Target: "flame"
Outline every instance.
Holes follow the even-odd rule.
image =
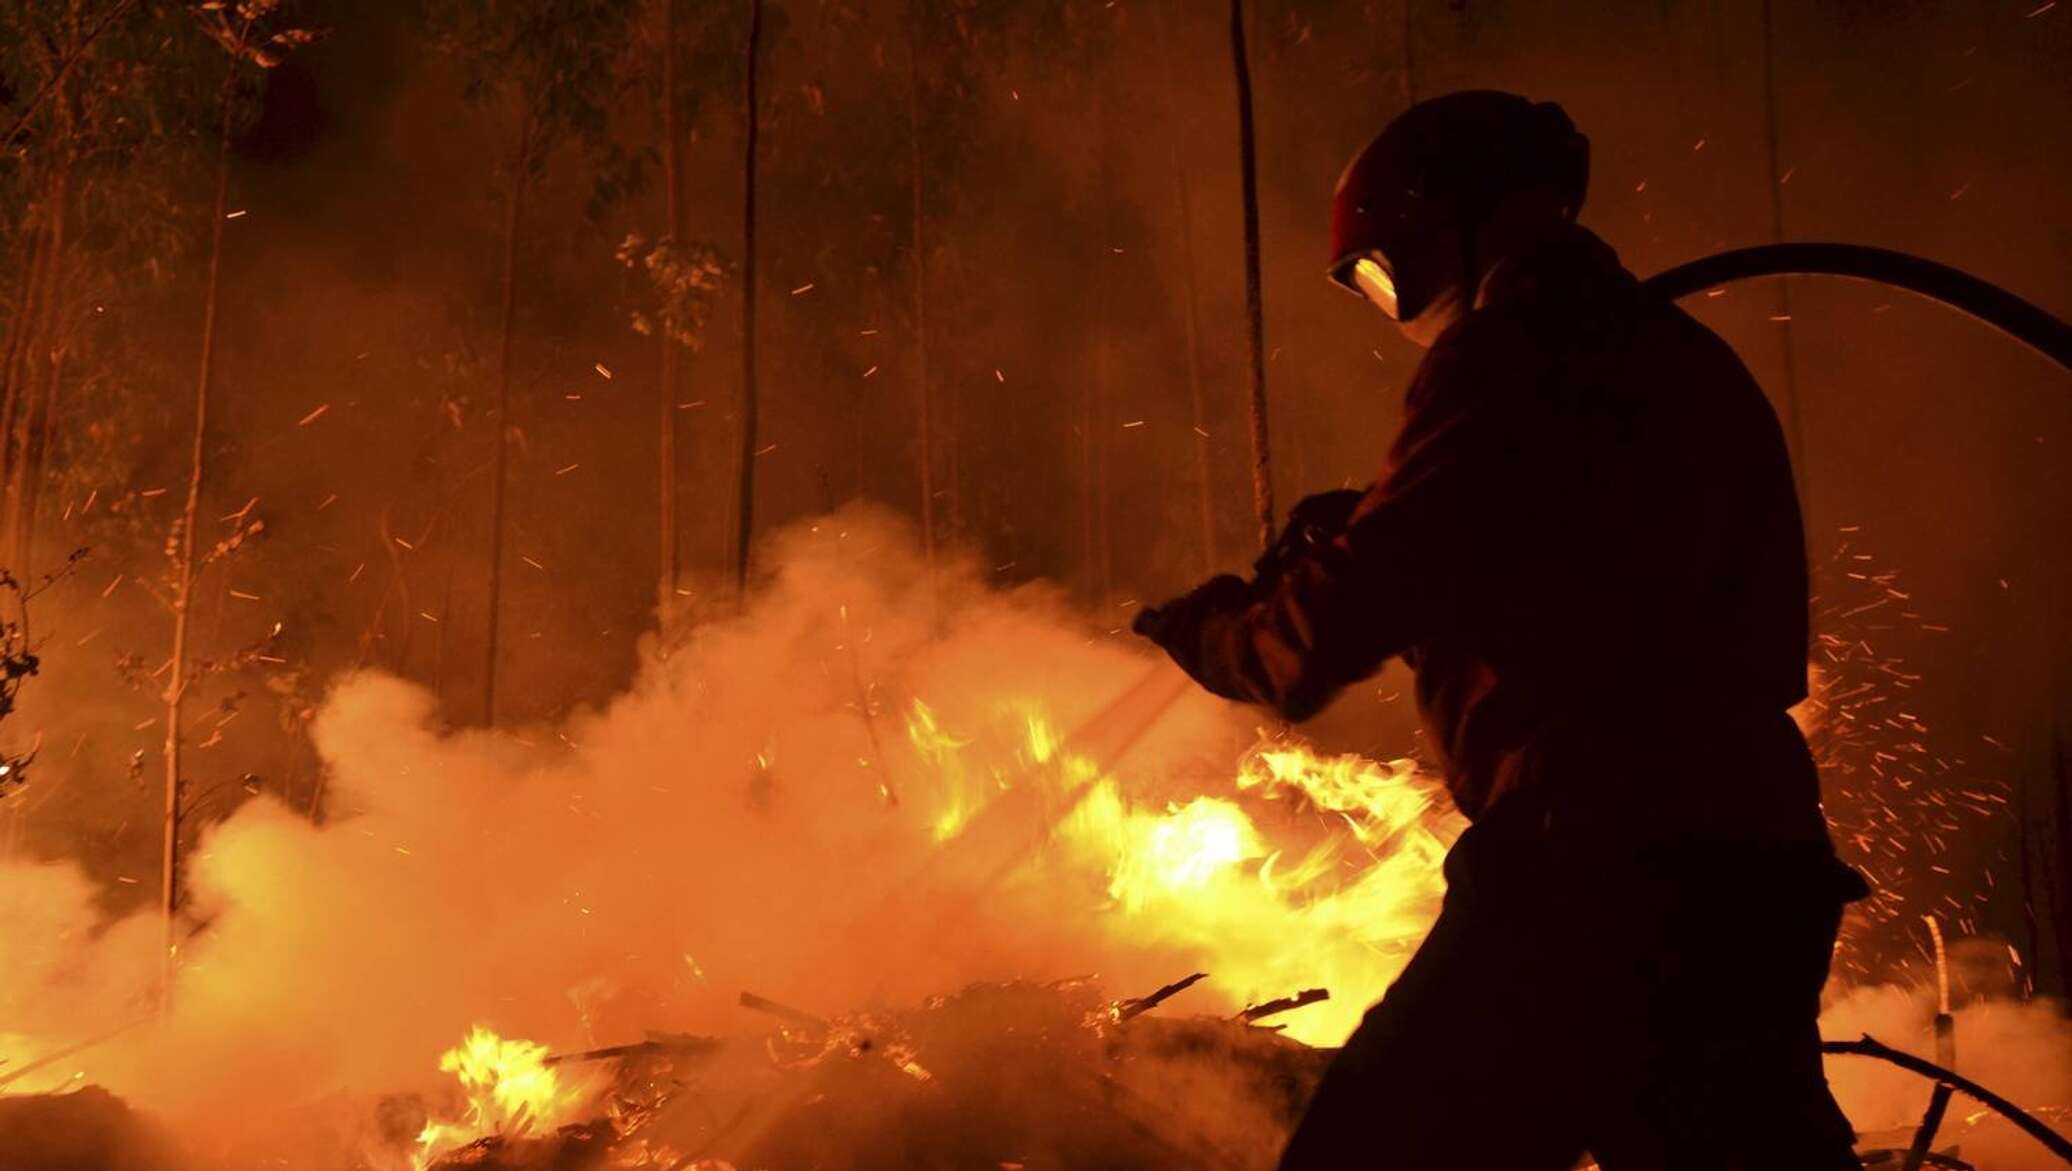
[[[1109,877],[1108,894],[1128,914],[1137,915],[1156,902],[1193,895],[1206,896],[1227,873],[1265,854],[1258,832],[1244,812],[1231,801],[1205,795],[1183,805],[1169,805],[1163,814],[1131,810],[1113,780],[1103,779],[1065,822],[1066,835],[1097,854]]]
[[[1179,801],[1142,799],[1143,779],[1111,774],[1072,749],[1045,713],[1023,704],[989,729],[957,730],[928,703],[914,700],[907,721],[907,737],[922,772],[911,789],[937,843],[956,838],[988,801],[1021,784],[1055,799],[1050,859],[1106,880],[1089,891],[1104,928],[1121,944],[1173,950],[1207,971],[1233,1009],[1322,984],[1332,997],[1279,1020],[1291,1037],[1317,1044],[1339,1044],[1400,971],[1435,915],[1444,886],[1440,862],[1465,822],[1443,799],[1441,788],[1406,761],[1378,762],[1354,755],[1323,756],[1293,739],[1265,739],[1245,754],[1220,788]],[[562,1082],[542,1045],[503,1038],[479,1024],[440,1060],[440,1069],[456,1075],[470,1104],[461,1122],[430,1122],[420,1136],[419,1171],[441,1155],[487,1135],[518,1134],[565,1124],[594,1097],[591,1088]]]
[[[565,1081],[548,1061],[548,1047],[527,1040],[503,1038],[487,1026],[476,1024],[459,1045],[440,1055],[439,1070],[454,1074],[469,1102],[460,1122],[428,1121],[419,1135],[414,1167],[421,1171],[442,1155],[490,1135],[522,1135],[535,1130],[550,1130],[576,1119],[593,1094],[589,1083]]]
[[[1442,858],[1466,822],[1443,801],[1440,788],[1404,761],[1383,764],[1355,755],[1323,757],[1298,742],[1266,742],[1246,755],[1232,781],[1231,792],[1148,810],[1125,798],[1126,784],[1103,777],[1066,820],[1062,834],[1087,861],[1106,869],[1113,906],[1109,929],[1132,941],[1172,945],[1186,952],[1228,994],[1256,1003],[1322,984],[1333,999],[1284,1018],[1288,1035],[1315,1044],[1339,1044],[1402,969],[1434,917],[1444,889]],[[1246,810],[1246,799],[1287,800],[1286,817],[1266,818],[1267,809]]]
[[[1259,789],[1266,799],[1280,798],[1294,792],[1319,809],[1339,814],[1357,840],[1366,845],[1415,829],[1438,814],[1439,787],[1418,778],[1414,764],[1406,759],[1382,763],[1353,754],[1320,758],[1303,745],[1260,745],[1241,762],[1236,784],[1240,790]],[[1462,825],[1455,825],[1440,850],[1457,834]]]
[[[1014,784],[1043,785],[1062,798],[1053,854],[1106,880],[1101,922],[1118,943],[1172,949],[1209,972],[1227,999],[1249,1003],[1278,998],[1304,988],[1327,985],[1333,998],[1280,1021],[1293,1037],[1319,1044],[1339,1044],[1403,967],[1435,915],[1444,887],[1440,864],[1465,822],[1445,801],[1442,788],[1407,761],[1378,762],[1356,755],[1322,755],[1292,738],[1266,738],[1245,754],[1227,781],[1183,800],[1145,800],[1144,777],[1105,775],[1094,762],[1075,754],[1043,713],[1025,705],[1012,713],[1020,741],[1005,746],[985,732],[953,731],[934,708],[916,700],[908,724],[909,737],[937,795],[933,826],[938,842],[954,838],[988,799]]]
[[[978,803],[960,753],[970,742],[944,733],[933,709],[920,699],[915,699],[908,721],[908,737],[917,754],[939,784],[942,796],[939,809],[933,820],[933,831],[938,842],[953,837],[963,826]]]

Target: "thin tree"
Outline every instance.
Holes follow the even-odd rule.
[[[434,0],[430,7],[435,36],[442,50],[461,66],[468,97],[503,109],[508,137],[505,157],[490,513],[481,709],[483,723],[494,725],[496,714],[510,446],[512,438],[511,395],[520,257],[519,241],[531,187],[540,179],[552,151],[573,136],[597,154],[609,149],[605,100],[631,28],[637,0]]]
[[[47,208],[50,200],[31,196],[23,209],[17,235],[17,283],[9,303],[8,329],[4,360],[0,366],[0,437],[10,433],[20,393],[20,375],[28,353],[33,349],[32,328],[45,287],[45,274],[50,251]],[[23,186],[40,194],[49,190],[41,181],[32,177]],[[6,445],[0,442],[0,462],[7,458]]]
[[[754,520],[755,463],[758,449],[758,419],[756,303],[758,289],[756,238],[759,58],[763,16],[761,0],[749,0],[749,17],[744,56],[742,267],[741,314],[742,353],[738,498],[734,542],[737,605],[745,608]]]
[[[666,636],[675,602],[679,571],[677,503],[676,407],[678,343],[666,327],[660,333],[660,367],[657,399],[659,448],[658,489],[659,546],[657,600],[658,622]],[[681,238],[680,178],[677,71],[678,47],[677,0],[662,0],[662,119],[665,238],[673,243]]]
[[[27,10],[11,14],[9,29],[24,59],[10,64],[19,69],[44,69],[45,77],[6,135],[11,141],[49,101],[52,114],[34,125],[33,148],[20,155],[25,202],[19,214],[21,247],[27,260],[12,304],[4,367],[0,367],[0,480],[7,499],[4,521],[0,521],[0,553],[11,567],[25,572],[19,560],[17,486],[35,428],[37,392],[49,363],[51,333],[65,285],[66,235],[72,205],[71,180],[80,153],[68,79],[85,48],[79,33],[79,6],[74,2],[63,9]]]
[[[902,85],[907,213],[906,268],[911,336],[910,386],[915,416],[916,480],[925,560],[932,566],[947,535],[967,532],[965,463],[971,407],[961,378],[946,378],[938,339],[955,332],[944,327],[959,309],[958,298],[938,296],[945,283],[959,275],[953,252],[945,251],[930,229],[930,217],[942,218],[955,203],[964,177],[962,163],[987,137],[975,119],[983,106],[979,88],[995,79],[986,69],[1014,46],[1028,47],[1029,6],[972,4],[939,0],[908,0],[897,11],[905,19],[905,77]]]
[[[250,31],[251,17],[239,20],[233,54],[223,82],[210,219],[210,239],[203,298],[203,320],[195,390],[188,484],[178,527],[178,544],[174,567],[173,638],[170,674],[165,692],[164,787],[161,891],[162,946],[161,1001],[169,1001],[176,958],[175,917],[179,904],[179,854],[183,708],[187,687],[188,648],[194,579],[195,538],[203,479],[209,392],[212,383],[223,236],[227,205],[229,158],[240,50]]]
[[[499,310],[489,548],[487,567],[487,620],[484,650],[482,718],[485,725],[494,725],[496,716],[496,690],[501,618],[503,551],[511,431],[510,395],[518,262],[518,235],[522,222],[525,197],[533,168],[535,121],[530,104],[521,99],[506,193],[501,264],[502,278]]]
[[[1259,221],[1253,103],[1243,0],[1230,0],[1230,36],[1238,111],[1243,219],[1243,238],[1246,292],[1246,317],[1250,365],[1249,413],[1255,512],[1261,549],[1269,547],[1274,537],[1274,504],[1269,439]]]
[[[221,83],[216,128],[214,178],[210,206],[210,232],[202,304],[203,315],[196,375],[188,479],[177,531],[172,570],[173,635],[168,681],[165,691],[164,792],[161,892],[162,945],[161,1000],[168,1003],[176,961],[175,915],[179,906],[179,853],[181,820],[183,708],[190,680],[189,643],[193,607],[199,503],[204,482],[208,412],[214,373],[221,269],[238,80],[247,63],[263,69],[278,65],[277,51],[308,42],[309,32],[290,28],[268,34],[262,26],[280,8],[280,0],[245,0],[231,7],[205,0],[196,7],[205,32],[230,55]]]
[[[68,295],[78,283],[67,238],[74,212],[74,183],[84,148],[78,87],[70,83],[69,72],[108,24],[104,19],[82,34],[79,5],[73,4],[63,27],[66,38],[82,42],[67,48],[55,74],[51,103],[53,115],[48,129],[53,162],[37,218],[44,231],[45,256],[24,325],[23,345],[0,412],[0,433],[7,437],[3,461],[6,504],[3,524],[6,565],[18,574],[30,574],[30,529],[45,440],[68,349],[68,304],[77,299]]]
[[[917,415],[918,467],[924,558],[931,572],[935,563],[936,536],[933,438],[934,417],[927,348],[928,311],[927,244],[925,229],[925,177],[921,115],[921,44],[923,15],[919,0],[912,0],[906,13],[908,29],[908,83],[906,88],[910,177],[911,290],[913,378]]]
[[[39,256],[19,310],[18,344],[10,356],[4,402],[0,402],[0,437],[4,437],[4,448],[0,448],[0,481],[5,483],[4,547],[8,565],[27,571],[23,556],[23,502],[40,414],[47,408],[62,346],[53,344],[64,298],[68,226],[75,157],[68,131],[70,100],[62,93],[54,104],[57,114],[54,137],[59,155],[43,187],[35,218]]]
[[[47,454],[55,435],[61,389],[64,381],[69,349],[61,345],[52,353],[48,380],[38,401],[40,419],[33,424],[33,432],[28,436],[22,472],[17,479],[17,497],[14,505],[15,561],[27,573],[36,566],[35,529]]]
[[[1770,227],[1773,241],[1782,243],[1786,236],[1784,186],[1789,174],[1782,172],[1774,36],[1774,17],[1771,0],[1763,0],[1761,9],[1762,82],[1764,94],[1764,128],[1768,173]],[[1790,278],[1781,275],[1772,281],[1775,299],[1774,319],[1779,325],[1783,373],[1785,421],[1798,486],[1802,497],[1807,493],[1807,456],[1797,381],[1795,342],[1793,334]]]
[[[1166,0],[1153,5],[1163,87],[1168,97],[1167,115],[1172,124],[1168,137],[1169,164],[1173,178],[1181,261],[1184,333],[1187,372],[1193,426],[1202,560],[1204,572],[1213,572],[1217,564],[1210,445],[1200,367],[1198,284],[1197,261],[1193,238],[1190,179],[1180,152],[1180,113]]]
[[[732,65],[730,45],[725,63],[710,59],[717,50],[708,35],[686,35],[679,0],[659,0],[658,72],[659,133],[663,199],[661,228],[652,239],[635,234],[627,236],[617,249],[617,259],[629,269],[639,270],[645,288],[630,319],[635,333],[654,338],[659,345],[656,403],[658,436],[656,605],[658,626],[666,647],[681,610],[678,600],[682,570],[678,396],[684,355],[702,350],[713,298],[724,272],[718,249],[708,244],[685,241],[682,193],[686,111],[695,111],[706,91],[683,83],[688,50],[692,77],[723,75]],[[635,182],[621,183],[619,193],[632,190]]]
[[[1117,138],[1117,71],[1103,68],[1095,85],[1097,136],[1096,197],[1099,201],[1099,266],[1089,304],[1092,312],[1093,372],[1089,383],[1085,425],[1091,442],[1092,480],[1092,568],[1097,603],[1105,613],[1114,601],[1113,478],[1111,474],[1118,420],[1115,402],[1115,332],[1112,320],[1117,309],[1115,287],[1121,276],[1114,242],[1118,228]]]
[[[96,41],[133,7],[137,0],[115,0],[64,51],[53,70],[23,104],[5,131],[0,133],[0,150],[10,146],[38,111],[43,101],[49,98],[58,87],[62,86],[73,68],[87,53]]]
[[[39,494],[50,474],[46,456],[58,435],[58,399],[70,374],[78,391],[91,392],[113,370],[114,352],[137,344],[113,325],[154,287],[169,255],[183,249],[195,208],[178,188],[190,139],[168,126],[171,112],[215,107],[214,48],[185,33],[183,11],[147,9],[131,0],[68,0],[61,4],[0,6],[0,72],[33,94],[13,121],[4,155],[16,179],[0,189],[0,221],[13,260],[0,365],[0,561],[18,575],[29,575]],[[107,467],[87,469],[75,454],[57,473],[73,480],[106,479]]]

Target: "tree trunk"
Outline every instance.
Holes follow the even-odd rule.
[[[15,313],[11,322],[4,370],[0,368],[0,378],[4,378],[4,393],[0,393],[0,483],[4,483],[11,468],[12,448],[6,437],[13,436],[23,397],[24,386],[43,306],[46,300],[47,273],[54,251],[48,213],[52,202],[46,192],[33,227],[28,250],[28,262],[19,287]]]
[[[1803,503],[1808,490],[1807,456],[1796,374],[1796,360],[1792,321],[1790,277],[1780,276],[1771,280],[1781,349],[1785,430],[1788,436],[1795,476]],[[1765,144],[1768,166],[1769,209],[1773,242],[1785,241],[1785,209],[1780,154],[1779,107],[1776,90],[1774,40],[1774,19],[1771,0],[1764,0],[1761,7],[1762,69]]]
[[[1167,117],[1175,124],[1168,128],[1169,164],[1173,173],[1180,245],[1187,372],[1193,425],[1203,574],[1214,574],[1218,563],[1215,538],[1212,466],[1209,433],[1206,424],[1205,399],[1200,373],[1198,274],[1193,239],[1190,180],[1180,154],[1179,102],[1172,96],[1177,93],[1167,11],[1168,0],[1161,0],[1152,8],[1157,27],[1162,81],[1168,98]]]
[[[1089,601],[1095,600],[1099,591],[1098,574],[1098,548],[1096,532],[1096,488],[1094,472],[1093,439],[1096,396],[1092,379],[1084,379],[1079,398],[1079,415],[1077,427],[1080,499],[1080,542],[1082,553],[1081,567],[1086,595]]]
[[[658,626],[664,635],[669,634],[679,573],[677,502],[677,426],[678,342],[672,335],[678,325],[672,304],[663,312],[658,396],[658,435],[659,441],[658,496],[659,532],[657,604]],[[677,45],[677,0],[662,0],[663,22],[662,119],[665,214],[664,239],[676,248],[681,238],[679,135],[676,72]]]
[[[1274,537],[1274,511],[1265,362],[1259,215],[1252,94],[1243,0],[1230,0],[1230,32],[1238,112],[1250,374],[1249,412],[1255,509],[1261,550],[1269,547]]]
[[[13,567],[18,577],[25,581],[33,580],[35,557],[34,543],[40,495],[48,453],[54,434],[60,390],[69,348],[61,344],[52,354],[49,373],[40,397],[40,420],[36,424],[20,479],[19,514],[16,552]]]
[[[182,510],[174,568],[173,641],[169,679],[164,695],[166,728],[164,745],[165,775],[161,891],[162,946],[161,1008],[169,1004],[176,961],[175,915],[179,905],[179,852],[183,706],[188,680],[186,672],[195,568],[196,531],[204,472],[205,440],[215,345],[236,78],[240,60],[233,54],[223,83],[214,191],[211,206],[211,235],[203,304],[203,320],[194,405],[194,419],[187,490]]]
[[[518,140],[506,207],[498,356],[489,551],[487,571],[487,608],[482,706],[484,726],[494,726],[496,719],[496,698],[500,632],[503,542],[505,523],[510,422],[511,357],[513,344],[518,237],[530,168],[532,123],[529,109],[521,113]]]
[[[34,252],[7,358],[4,395],[0,395],[0,483],[5,489],[7,513],[0,525],[0,553],[22,578],[28,575],[19,560],[19,478],[34,426],[35,389],[49,349],[44,340],[57,311],[69,194],[74,130],[64,81],[89,40],[70,47],[0,143],[8,143],[47,97],[57,98],[48,132],[57,162],[43,189],[40,205],[34,208],[38,250]],[[67,13],[76,29],[78,8],[75,0]]]
[[[1113,336],[1105,333],[1097,337],[1096,368],[1093,384],[1093,407],[1090,413],[1093,439],[1098,596],[1104,614],[1115,598],[1113,513],[1114,491],[1112,469],[1117,424],[1113,375],[1114,349]]]
[[[749,23],[745,51],[743,161],[743,281],[741,299],[742,364],[739,472],[736,533],[734,543],[737,606],[745,608],[752,542],[755,472],[758,444],[758,417],[756,319],[757,280],[756,271],[756,202],[758,130],[758,76],[762,18],[761,0],[749,0]]]
[[[1178,145],[1172,145],[1182,238],[1184,314],[1188,377],[1193,428],[1203,568],[1205,573],[1213,573],[1219,563],[1215,532],[1211,440],[1206,418],[1205,396],[1200,375],[1199,336],[1200,332],[1196,257],[1192,242],[1191,200],[1188,180],[1179,163]]]
[[[10,355],[9,379],[0,418],[0,437],[4,437],[4,454],[0,454],[0,482],[5,488],[6,508],[0,531],[6,564],[21,578],[28,581],[25,502],[39,461],[40,433],[53,389],[63,310],[65,251],[75,153],[76,126],[74,96],[65,82],[70,68],[92,39],[78,35],[79,3],[75,0],[68,7],[71,46],[42,92],[54,99],[49,135],[56,161],[40,207],[45,254],[29,300],[31,307],[22,324],[21,348]]]
[[[5,513],[0,523],[0,550],[4,550],[5,564],[26,581],[29,576],[22,549],[23,497],[39,423],[49,389],[53,348],[51,342],[61,300],[70,170],[69,164],[61,166],[52,182],[45,209],[48,221],[40,276],[33,290],[31,315],[24,325],[23,343],[0,417],[4,419],[4,455],[0,455],[0,485],[4,485]]]
[[[431,688],[435,696],[444,696],[447,637],[454,589],[456,558],[449,558],[442,591],[440,612],[434,625],[432,656]],[[405,620],[418,619],[419,615],[407,615]]]
[[[28,123],[44,101],[62,84],[72,69],[97,39],[134,5],[137,0],[118,0],[71,46],[52,73],[21,107],[4,133],[0,133],[0,149],[5,149]],[[76,28],[76,6],[73,20]]]
[[[69,209],[71,168],[69,160],[59,167],[50,199],[49,254],[35,321],[31,325],[21,383],[9,421],[5,483],[7,504],[4,524],[6,565],[22,580],[30,581],[28,539],[35,478],[40,472],[42,442],[63,352],[62,325],[66,229]]]
[[[907,13],[909,84],[906,95],[908,111],[911,197],[910,209],[913,378],[916,398],[920,511],[925,562],[932,571],[935,561],[936,536],[933,438],[934,414],[928,364],[927,337],[927,261],[924,204],[924,177],[920,109],[920,15],[911,4]]]
[[[45,252],[45,234],[38,222],[30,220],[25,223],[18,251],[17,274],[7,329],[4,356],[0,356],[0,437],[8,433],[18,397],[17,371],[27,347],[28,324],[36,303]],[[0,461],[4,461],[4,447],[0,447]],[[0,462],[0,473],[4,473],[4,462]]]
[[[1091,307],[1094,319],[1088,335],[1095,346],[1088,423],[1091,445],[1096,599],[1104,620],[1114,599],[1113,481],[1111,464],[1117,435],[1114,380],[1115,336],[1111,323],[1115,310],[1118,258],[1113,245],[1117,230],[1116,133],[1116,107],[1113,78],[1106,78],[1097,86],[1097,195],[1101,208],[1099,247]]]
[[[865,487],[870,469],[869,450],[870,427],[873,413],[870,409],[870,395],[861,389],[850,400],[852,443],[852,484],[849,499],[865,496]],[[865,318],[872,321],[889,320],[889,294],[885,286],[885,273],[874,268],[869,274],[869,308]]]
[[[936,429],[936,444],[940,451],[939,477],[942,486],[939,490],[943,503],[937,526],[939,542],[954,542],[966,528],[963,470],[963,437],[961,411],[963,404],[963,391],[958,378],[952,378],[936,390],[938,422]]]

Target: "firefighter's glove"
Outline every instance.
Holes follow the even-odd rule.
[[[1212,578],[1188,593],[1161,605],[1142,609],[1131,624],[1133,632],[1148,639],[1176,655],[1192,654],[1204,625],[1213,617],[1242,611],[1253,602],[1253,588],[1241,578],[1226,574]]]
[[[1350,527],[1352,515],[1367,494],[1366,490],[1340,489],[1309,496],[1295,505],[1281,534],[1255,563],[1256,580],[1261,588],[1269,588],[1294,564],[1306,557],[1315,556]]]

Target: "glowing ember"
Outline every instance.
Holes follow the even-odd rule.
[[[457,1122],[428,1121],[418,1138],[419,1149],[414,1165],[421,1170],[446,1153],[490,1135],[522,1135],[537,1130],[550,1130],[576,1118],[593,1094],[592,1085],[564,1080],[548,1061],[548,1048],[526,1040],[504,1038],[480,1024],[473,1027],[461,1044],[445,1052],[439,1059],[439,1069],[455,1075],[469,1102],[464,1118]]]

